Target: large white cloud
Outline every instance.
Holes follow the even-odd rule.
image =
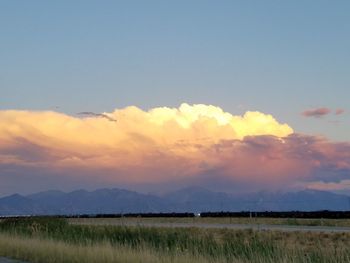
[[[47,111],[0,111],[0,169],[3,175],[31,173],[30,177],[35,181],[35,173],[46,174],[60,174],[64,178],[78,177],[83,180],[89,176],[116,183],[158,183],[189,179],[200,181],[208,177],[225,178],[230,180],[272,184],[291,184],[298,181],[312,181],[315,170],[331,170],[316,180],[324,180],[329,174],[337,180],[343,180],[344,174],[338,178],[333,174],[350,168],[350,148],[348,144],[335,144],[317,137],[296,135],[290,126],[280,123],[271,115],[258,112],[247,112],[242,116],[234,115],[214,106],[201,104],[195,105],[182,104],[179,108],[162,107],[144,111],[134,106],[118,109],[113,112],[82,117]]]

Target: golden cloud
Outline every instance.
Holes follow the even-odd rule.
[[[215,106],[202,104],[190,105],[184,103],[178,108],[159,107],[144,111],[134,106],[118,109],[110,113],[97,114],[83,118],[50,111],[20,111],[14,110],[0,111],[0,164],[9,164],[56,169],[76,168],[89,169],[109,169],[113,175],[113,170],[128,174],[128,180],[165,180],[169,177],[184,177],[196,174],[209,167],[216,167],[221,165],[225,157],[219,158],[215,155],[210,156],[209,149],[214,145],[223,141],[236,140],[241,141],[248,136],[258,136],[267,135],[283,138],[293,133],[293,129],[286,124],[280,124],[273,116],[255,111],[246,113],[242,116],[233,115]]]
[[[113,183],[167,182],[177,180],[205,180],[211,177],[270,184],[275,183],[292,184],[299,180],[307,182],[327,180],[331,182],[347,179],[350,171],[350,143],[332,143],[324,138],[295,134],[290,126],[278,122],[273,116],[259,112],[247,112],[242,116],[233,115],[216,106],[199,104],[195,105],[182,104],[179,108],[155,108],[145,111],[133,106],[106,113],[97,114],[93,113],[75,116],[49,111],[20,111],[14,110],[0,111],[0,173],[5,174],[39,173],[44,174],[61,174],[69,177],[80,176],[94,176]]]
[[[22,111],[0,111],[0,135],[2,139],[1,146],[10,147],[17,142],[19,137],[37,145],[53,149],[84,154],[90,151],[95,153],[96,150],[111,151],[116,150],[121,152],[125,151],[138,155],[136,151],[149,147],[166,146],[171,147],[175,144],[182,142],[188,142],[192,143],[200,141],[214,143],[221,140],[242,139],[246,136],[271,135],[282,137],[288,136],[294,131],[286,124],[280,124],[272,116],[258,112],[248,112],[241,116],[235,116],[222,110],[221,108],[209,105],[193,105],[183,104],[178,108],[156,108],[146,111],[133,106],[122,109],[118,109],[111,113],[102,113],[105,115],[117,120],[117,122],[112,122],[107,119],[96,116],[80,118],[50,111],[44,112]]]

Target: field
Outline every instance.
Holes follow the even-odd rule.
[[[127,218],[70,218],[69,221],[74,224],[83,224],[104,225],[108,225],[134,223],[170,223],[213,224],[253,224],[257,225],[261,224],[272,225],[283,225],[306,226],[325,226],[350,227],[350,219],[315,219],[293,218],[263,218],[251,217],[253,218],[245,217],[195,217],[191,218],[187,217],[182,217],[178,218],[172,217],[159,217],[145,218],[129,217]]]
[[[322,233],[263,231],[241,230],[184,228],[152,228],[103,225],[90,225],[70,224],[67,219],[57,218],[23,218],[19,219],[8,219],[0,221],[0,256],[5,256],[35,262],[49,263],[54,262],[171,262],[211,262],[215,263],[232,262],[246,263],[251,262],[261,263],[278,262],[350,262],[350,233]]]

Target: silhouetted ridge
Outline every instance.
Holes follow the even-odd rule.
[[[336,194],[329,192],[311,190],[307,190],[298,192],[280,193],[262,192],[237,195],[219,192],[213,192],[204,188],[194,187],[188,187],[160,196],[146,194],[120,189],[101,189],[94,191],[79,190],[67,193],[53,190],[24,196],[17,194],[0,198],[0,215],[44,215],[111,214],[122,214],[171,213],[194,213],[217,212],[225,211],[229,212],[252,211],[260,212],[267,211],[319,211],[324,210],[341,211],[350,210],[350,200],[348,196]]]

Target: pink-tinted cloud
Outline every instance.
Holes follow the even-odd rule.
[[[335,112],[336,115],[341,115],[346,112],[345,111],[344,109],[337,109]]]
[[[327,191],[339,191],[350,190],[350,179],[346,179],[338,182],[325,182],[321,181],[311,182],[308,184],[307,183],[307,188],[311,189]]]
[[[266,188],[288,188],[298,184],[306,186],[312,182],[337,182],[350,178],[350,143],[335,143],[321,137],[296,134],[288,125],[279,123],[270,115],[251,111],[243,116],[234,116],[216,107],[203,105],[197,106],[183,105],[178,109],[158,108],[145,112],[133,106],[107,114],[118,121],[112,122],[105,118],[94,116],[82,119],[52,112],[36,112],[0,111],[0,180],[7,189],[17,187],[27,188],[45,184],[52,185],[87,185],[125,185],[156,184],[160,186],[182,184],[199,184],[209,187],[220,183],[228,190],[248,191]]]
[[[302,113],[303,116],[308,117],[312,117],[319,118],[327,115],[331,113],[331,110],[329,108],[323,107],[321,108],[319,108],[306,110],[303,112]]]

